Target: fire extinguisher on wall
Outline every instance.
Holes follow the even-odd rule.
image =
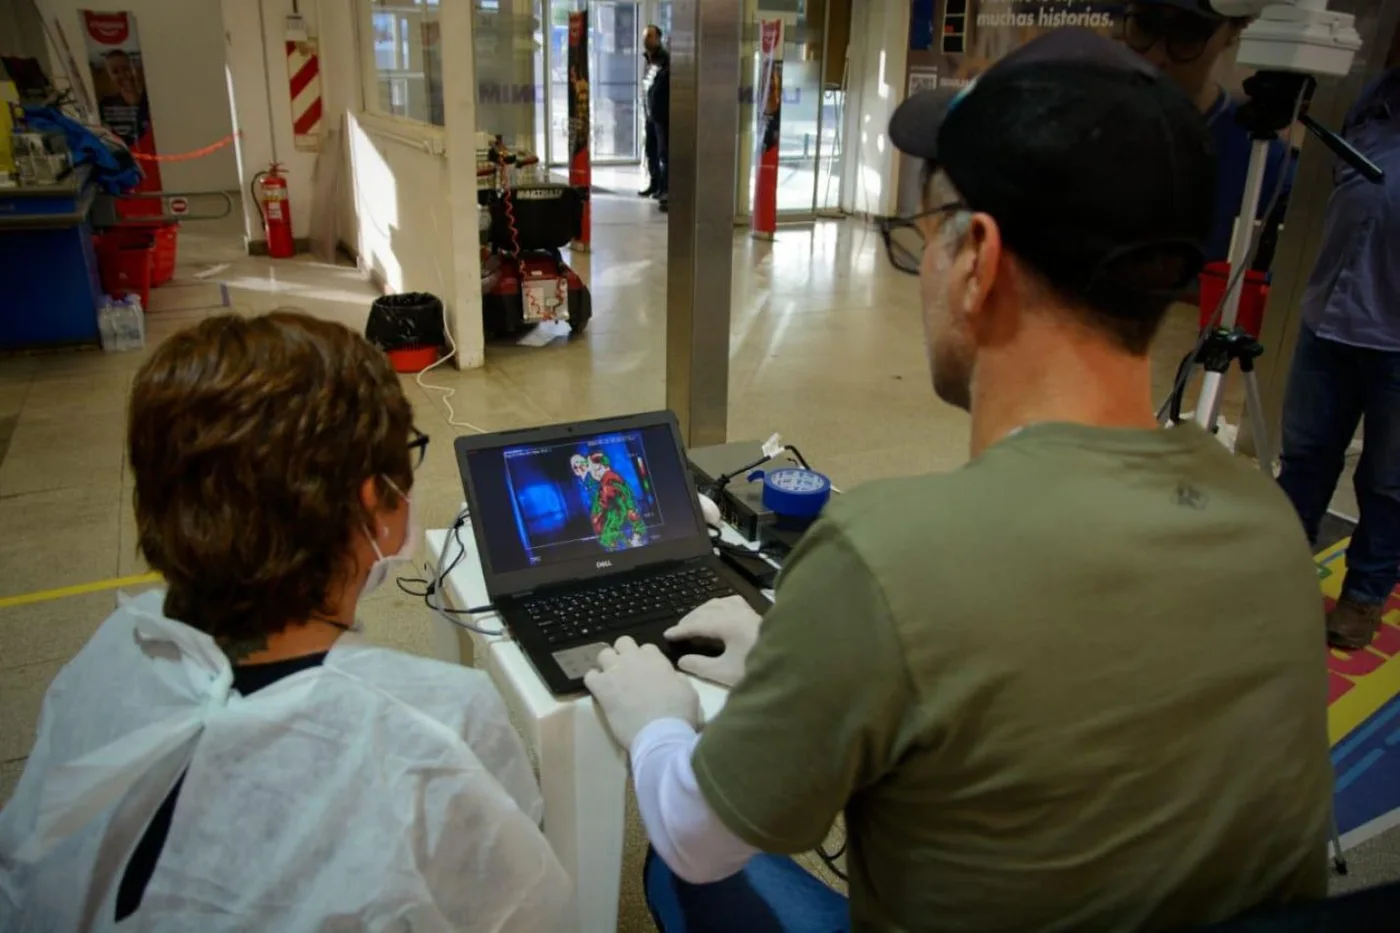
[[[274,258],[291,258],[295,253],[288,195],[288,185],[281,166],[274,161],[267,170],[258,173],[253,177],[250,188],[263,222],[268,254]]]

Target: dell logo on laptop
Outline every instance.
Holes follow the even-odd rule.
[[[604,569],[609,568],[613,566],[613,562],[610,560],[601,560],[596,562],[596,569]]]

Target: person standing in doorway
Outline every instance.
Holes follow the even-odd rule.
[[[1342,133],[1350,143],[1386,171],[1382,185],[1371,184],[1345,163],[1338,162],[1319,257],[1303,297],[1302,322],[1285,397],[1280,481],[1314,542],[1344,466],[1346,452],[1364,417],[1364,448],[1353,479],[1360,518],[1347,551],[1347,572],[1338,604],[1328,614],[1328,640],[1335,648],[1360,649],[1378,634],[1385,605],[1400,576],[1400,316],[1400,270],[1393,261],[1400,238],[1400,33],[1396,34],[1384,74],[1363,92],[1346,119]]]
[[[638,193],[642,197],[657,197],[663,189],[662,167],[660,162],[658,133],[652,117],[652,100],[651,91],[661,70],[663,57],[668,61],[670,56],[662,44],[662,32],[659,26],[650,23],[645,30],[643,39],[645,68],[642,85],[644,117],[644,150],[648,179],[647,187]]]
[[[1219,157],[1213,224],[1205,249],[1207,262],[1227,261],[1234,224],[1240,210],[1252,144],[1249,132],[1236,122],[1237,103],[1215,79],[1217,66],[1237,45],[1250,19],[1226,17],[1214,11],[1208,0],[1142,0],[1128,3],[1117,26],[1119,40],[1151,62],[1181,87],[1206,118]],[[1290,146],[1280,138],[1270,145],[1260,210],[1262,215],[1277,187],[1282,172],[1285,186],[1271,219],[1282,218],[1292,184],[1293,162]],[[1271,251],[1261,249],[1260,257],[1266,259]]]
[[[663,36],[659,27],[652,25],[647,28],[644,42],[648,63],[649,82],[645,91],[645,108],[647,113],[649,141],[654,140],[655,161],[648,166],[652,172],[651,183],[648,193],[656,198],[663,213],[668,210],[670,73],[670,55],[663,43]]]

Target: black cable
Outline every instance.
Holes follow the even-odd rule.
[[[447,578],[466,556],[467,548],[461,537],[461,529],[465,525],[466,517],[465,513],[459,515],[449,531],[457,547],[457,553],[437,574],[434,580],[418,577],[397,578],[395,582],[401,591],[411,596],[421,598],[429,609],[439,613],[446,621],[479,634],[495,637],[501,635],[503,631],[489,631],[452,618],[457,615],[470,616],[494,612],[496,608],[491,604],[461,609],[456,609],[434,604],[431,599],[445,583]],[[414,589],[404,584],[418,584],[422,589]]]
[[[836,875],[843,881],[849,881],[847,874],[836,865],[836,859],[840,858],[846,852],[846,843],[844,839],[834,853],[827,853],[823,845],[819,844],[815,851],[818,856],[832,873]]]
[[[785,450],[792,453],[794,457],[803,469],[811,470],[811,468],[806,460],[796,446],[790,444],[785,446]]]
[[[729,483],[739,476],[744,474],[776,459],[776,455],[771,456],[765,453],[758,459],[738,469],[722,475],[716,479],[710,489],[722,493]],[[789,452],[803,469],[811,470],[809,464],[795,445],[788,444],[781,449]]]
[[[771,457],[765,454],[746,466],[722,475],[715,480],[713,487],[717,492],[722,492],[732,480],[770,461]]]

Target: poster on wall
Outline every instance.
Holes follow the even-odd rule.
[[[757,87],[760,106],[757,110],[755,169],[754,200],[751,216],[751,234],[757,238],[772,239],[776,232],[779,145],[781,129],[783,53],[783,24],[781,20],[760,22],[760,54]]]
[[[569,183],[574,186],[591,187],[589,57],[588,52],[588,12],[577,12],[569,14],[568,53],[568,98],[567,105],[569,136]],[[580,234],[573,244],[574,249],[587,250],[591,239],[591,215],[589,200],[585,200]]]
[[[964,85],[1011,51],[1042,34],[1063,27],[1087,28],[1110,37],[1124,4],[1111,0],[939,0],[934,18],[932,46],[918,47],[911,43],[909,65],[911,69],[928,69],[939,73],[941,86]],[[912,0],[915,9],[925,5],[928,0]]]
[[[134,153],[156,156],[157,151],[146,83],[144,63],[134,13],[81,10],[89,62],[99,117],[102,123],[124,141]],[[160,164],[153,160],[140,160],[144,175],[137,191],[157,191],[161,189]],[[160,201],[153,199],[148,201],[128,201],[121,204],[123,215],[157,214],[161,212]]]
[[[927,29],[911,28],[908,62],[909,91],[919,88],[962,87],[1014,49],[1047,32],[1064,27],[1083,27],[1111,37],[1124,4],[1112,0],[928,0],[911,0],[911,24],[927,16],[932,6],[932,43],[926,43]],[[917,161],[901,155],[898,179],[897,210],[902,213],[917,211],[923,194],[919,189],[920,167]]]

